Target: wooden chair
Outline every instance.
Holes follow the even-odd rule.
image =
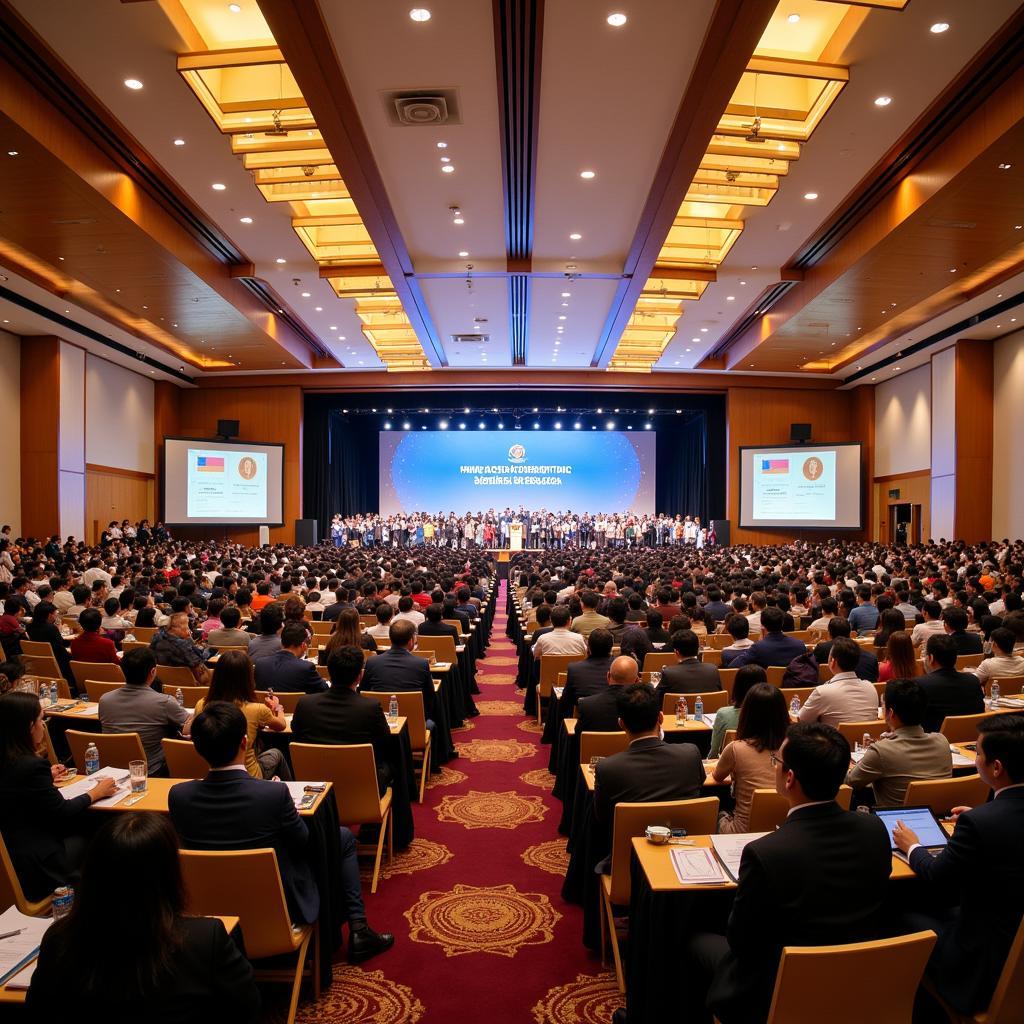
[[[735,679],[739,669],[720,668],[718,670],[720,683],[725,691],[731,696]]]
[[[907,788],[904,800],[904,806],[927,806],[937,815],[946,815],[953,807],[960,806],[974,807],[985,803],[989,794],[989,786],[976,774],[947,779],[923,780],[912,781]]]
[[[423,651],[431,651],[435,654],[436,660],[456,664],[458,656],[454,639],[450,636],[431,637],[427,636],[417,636],[417,647]]]
[[[415,650],[411,652],[415,656],[427,660],[430,665],[435,665],[438,660],[436,653],[432,650]],[[378,638],[378,653],[384,652],[390,649],[390,641],[385,641],[383,645]]]
[[[335,625],[335,621],[317,621],[315,620],[310,623],[314,636],[329,636]]]
[[[986,691],[987,695],[991,696],[991,685],[994,683],[999,685],[1001,695],[1005,695],[1018,694],[1024,692],[1024,675],[1019,676],[1002,676],[992,677],[989,681]],[[23,650],[26,644],[23,640],[22,644]]]
[[[147,760],[139,734],[134,732],[120,734],[83,732],[69,729],[65,734],[75,765],[80,773],[85,774],[85,752],[90,743],[95,743],[99,756],[100,767],[112,767],[128,769],[130,761]]]
[[[77,618],[69,616],[61,616],[61,628],[69,628],[75,635],[82,633],[83,630]]]
[[[962,654],[957,656],[956,665],[956,671],[965,671],[971,668],[977,668],[985,658],[984,654]]]
[[[579,758],[581,764],[588,764],[593,756],[603,757],[610,756],[625,750],[630,744],[626,733],[622,731],[613,732],[584,732],[579,734]]]
[[[794,696],[798,697],[802,706],[807,700],[815,688],[813,687],[803,687],[799,688],[782,688],[780,692],[782,693],[788,706],[791,702]]]
[[[880,705],[883,703],[885,690],[887,683],[883,682],[874,682],[873,685],[878,695]]]
[[[170,777],[177,779],[201,779],[205,778],[210,769],[210,765],[198,754],[192,741],[167,738],[163,738],[161,741]]]
[[[767,679],[768,683],[777,687],[781,687],[783,682],[786,671],[786,667],[782,666],[771,666],[766,669]]]
[[[747,832],[771,832],[786,820],[789,809],[789,803],[773,789],[759,788],[754,791],[752,799]],[[849,810],[852,798],[852,788],[844,783],[840,787],[835,801],[844,809]]]
[[[98,703],[101,697],[114,690],[123,688],[126,684],[125,682],[107,681],[86,679],[82,687],[86,695],[90,701]]]
[[[56,683],[58,690],[58,696],[60,700],[68,700],[72,699],[70,687],[66,679],[60,676],[47,676],[31,674],[26,674],[19,682],[18,684],[32,682],[37,693],[41,685],[45,685],[49,689],[52,684]]]
[[[377,624],[377,618],[375,614],[360,614],[359,617],[360,624],[364,629],[371,628]]]
[[[713,665],[717,668],[721,666],[722,653],[720,649],[707,648],[702,651],[700,659],[702,663]]]
[[[819,665],[818,674],[819,682],[826,682],[832,678],[833,673],[828,663],[827,662]],[[881,684],[884,692],[884,683]]]
[[[22,639],[20,644],[23,655],[28,656],[45,658],[54,657],[53,649],[48,642],[41,642],[26,640]]]
[[[708,714],[716,712],[730,703],[730,695],[723,690],[690,694],[682,694],[668,693],[664,694],[662,712],[667,717],[674,716],[678,701],[681,696],[685,696],[692,713],[698,695],[702,699],[704,712]]]
[[[149,641],[134,640],[136,641],[123,640],[121,645],[123,653],[138,649],[148,649],[150,645]]]
[[[722,750],[730,743],[735,741],[737,734],[737,729],[729,729],[725,731],[723,739]]]
[[[44,721],[43,726],[43,748],[45,751],[45,755],[48,761],[52,765],[62,763],[56,754],[50,734],[48,721]]]
[[[552,689],[559,673],[565,672],[570,664],[585,659],[585,654],[548,654],[540,657],[539,680],[537,692],[537,720],[540,724],[543,719],[542,703],[552,697]]]
[[[194,708],[199,700],[206,697],[209,689],[207,686],[198,686],[194,685],[165,688],[164,692],[172,695],[176,695],[176,690],[180,688],[182,692],[185,706],[189,708]]]
[[[873,1002],[870,1015],[873,1024],[905,1024],[912,1019],[915,995],[937,937],[929,930],[887,939],[844,945],[783,948],[767,1024],[820,1024],[823,1018],[822,1007],[828,1005],[828,1024],[862,1024],[865,1018],[863,1003],[857,998],[835,999],[836,993],[847,989],[851,978],[869,979],[886,997]]]
[[[430,773],[430,757],[432,741],[431,733],[427,730],[422,693],[418,691],[396,692],[399,717],[406,717],[411,749],[415,760],[419,762],[420,775],[419,794],[419,802],[423,804],[427,779]],[[386,716],[389,709],[391,693],[369,692],[362,695],[378,700]]]
[[[376,824],[380,826],[376,847],[361,845],[358,852],[373,854],[375,859],[370,893],[377,891],[383,847],[386,835],[388,847],[388,864],[393,861],[392,828],[392,791],[389,787],[382,797],[379,793],[373,748],[371,744],[345,745],[323,745],[296,743],[289,745],[294,773],[298,779],[309,781],[323,780],[331,781],[340,821],[346,824]]]
[[[643,662],[642,671],[646,672],[661,671],[667,666],[677,663],[679,659],[675,651],[671,650],[669,651],[653,651],[646,654]]]
[[[149,643],[158,631],[158,627],[134,627],[127,632],[134,636],[137,642]]]
[[[196,687],[196,679],[190,668],[183,666],[170,666],[157,664],[157,677],[162,685],[164,692],[173,694],[177,687]],[[204,692],[208,688],[200,687]]]
[[[316,667],[319,675],[324,679],[329,681],[330,679],[329,671],[327,666],[318,664]],[[364,651],[364,661],[374,653],[367,650],[368,651]]]
[[[188,897],[187,912],[200,916],[235,916],[239,918],[247,957],[255,962],[297,953],[295,968],[274,967],[255,971],[257,980],[291,982],[292,988],[287,1023],[294,1024],[303,977],[312,979],[314,999],[320,996],[320,950],[317,924],[294,925],[290,919],[275,853],[271,848],[240,851],[181,851],[181,869]],[[313,948],[312,962],[307,965],[307,955],[311,944]],[[259,899],[252,898],[258,891]]]
[[[281,705],[282,709],[285,714],[294,714],[296,708],[300,698],[307,694],[296,692],[281,692],[273,691]],[[256,700],[260,702],[265,702],[269,692],[261,689],[254,692]],[[318,666],[318,671],[323,670],[319,673],[326,679],[330,679],[326,671],[326,666]]]
[[[58,663],[51,649],[47,655],[32,655],[24,653],[21,659],[27,675],[43,676],[51,678],[61,677],[61,671]]]
[[[71,661],[72,673],[80,690],[84,688],[85,680],[117,682],[125,683],[125,677],[120,665],[95,663],[89,662]]]
[[[655,824],[684,829],[691,835],[710,835],[716,831],[719,802],[717,796],[696,799],[662,802],[633,803],[625,802],[616,805],[614,813],[611,873],[600,877],[603,913],[602,926],[602,962],[607,964],[607,946],[610,940],[619,992],[625,992],[625,982],[620,949],[614,922],[614,907],[629,906],[631,889],[630,869],[631,865],[632,839],[644,835],[647,826]]]
[[[49,915],[53,898],[49,895],[38,901],[31,901],[26,898],[19,879],[16,873],[4,840],[0,835],[0,903],[5,909],[13,904],[25,916],[39,917]]]
[[[943,720],[939,733],[946,738],[951,744],[976,741],[978,733],[978,727],[981,721],[988,717],[988,713],[980,713],[972,715],[946,716]]]
[[[725,647],[729,646],[734,642],[734,638],[728,633],[713,633],[706,636],[706,643],[707,647],[715,649],[719,651]]]
[[[810,642],[811,636],[811,631],[806,629],[799,630],[788,632],[783,635],[799,640],[806,644]]]
[[[444,624],[455,627],[459,633],[460,637],[466,638],[470,635],[462,632],[462,624],[460,619],[453,619],[451,620],[442,620]]]
[[[848,741],[852,751],[856,744],[862,741],[864,733],[870,733],[873,740],[878,740],[887,727],[885,721],[881,719],[874,719],[867,721],[838,723],[837,729]]]

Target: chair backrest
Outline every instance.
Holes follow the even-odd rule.
[[[826,662],[819,665],[818,674],[819,682],[826,682],[833,677],[833,672],[829,664]],[[884,692],[884,684],[881,684]]]
[[[1024,675],[1018,676],[995,676],[990,679],[986,688],[986,693],[991,694],[991,686],[994,682],[999,685],[1001,695],[1005,695],[1016,694],[1024,692]],[[26,645],[23,640],[22,644],[23,650]]]
[[[725,731],[723,739],[722,750],[730,743],[736,741],[737,729],[729,729]]]
[[[944,718],[939,732],[951,743],[973,742],[977,738],[979,725],[982,720],[987,717],[986,712],[972,715],[948,716]]]
[[[62,700],[67,700],[71,699],[71,692],[67,680],[60,676],[27,674],[19,680],[17,685],[27,684],[31,683],[37,693],[43,684],[49,689],[52,684],[56,683],[58,690],[58,697]]]
[[[332,620],[322,621],[313,620],[311,624],[312,631],[314,635],[328,636],[332,631],[335,624]]]
[[[126,684],[125,682],[94,680],[87,677],[83,682],[82,686],[89,700],[98,703],[101,697],[110,692],[123,688]]]
[[[630,896],[630,863],[633,838],[643,836],[648,825],[662,825],[672,828],[684,828],[689,835],[710,835],[716,831],[719,802],[717,796],[687,800],[635,803],[624,802],[616,805],[614,815],[611,870],[611,900],[614,905],[628,905]]]
[[[957,656],[956,665],[956,671],[965,671],[970,668],[975,668],[979,667],[986,656],[983,654],[961,654]]]
[[[47,658],[54,656],[52,646],[47,642],[41,642],[22,639],[20,643],[23,655]]]
[[[735,679],[739,669],[721,668],[721,666],[718,670],[720,683],[725,691],[731,696]]]
[[[915,994],[937,937],[931,930],[886,939],[836,946],[784,947],[780,962],[767,1024],[820,1024],[823,1006],[827,1006],[829,1024],[861,1024],[865,1016],[862,1001],[855,998],[836,999],[835,994],[846,989],[851,978],[869,978],[885,996],[873,1005],[870,1014],[873,1024],[904,1024],[912,1019]]]
[[[787,706],[791,703],[793,697],[796,696],[800,699],[801,705],[809,698],[815,687],[800,687],[798,688],[782,688],[781,692],[786,700]]]
[[[874,682],[873,685],[877,693],[880,705],[883,704],[885,690],[887,683],[885,682]]]
[[[0,903],[6,908],[13,905],[22,913],[28,915],[38,915],[49,910],[51,902],[49,897],[37,904],[30,903],[25,896],[19,879],[16,873],[7,848],[2,836],[0,836]]]
[[[801,630],[797,630],[785,633],[786,636],[799,640],[805,643],[805,644],[809,642],[811,638],[811,632],[807,629],[803,629]]]
[[[407,718],[407,725],[412,751],[421,752],[425,749],[427,733],[422,691],[401,691],[396,693],[399,716]],[[385,714],[389,711],[391,693],[382,692],[366,692],[361,695],[375,699],[380,703]]]
[[[425,636],[417,636],[417,645],[421,650],[434,652],[438,660],[453,663],[457,661],[457,654],[455,640],[450,636],[439,636],[435,637]]]
[[[678,661],[678,656],[674,650],[667,651],[654,651],[648,652],[645,656],[642,668],[643,672],[660,671],[665,667],[674,664]]]
[[[982,1017],[987,1024],[1015,1024],[1019,1019],[1021,1006],[1024,1006],[1024,920],[1022,920],[998,981],[986,1014]]]
[[[274,849],[256,849],[241,851],[180,851],[181,867],[186,890],[188,913],[199,916],[237,916],[244,935],[247,957],[256,960],[290,952],[294,947],[292,927]],[[259,899],[252,898],[255,892],[259,893]]]
[[[770,832],[782,824],[786,819],[789,809],[789,805],[785,798],[777,793],[774,789],[764,788],[759,788],[754,790],[751,803],[747,828],[747,832]]]
[[[134,627],[127,632],[136,637],[136,641],[149,643],[158,631],[158,627]]]
[[[150,645],[149,641],[145,641],[137,639],[133,641],[125,640],[122,641],[122,650],[126,653],[129,651],[142,648],[148,648]]]
[[[292,742],[289,748],[295,777],[305,781],[331,781],[340,821],[345,824],[380,823],[382,816],[373,748],[371,744],[343,745],[321,745]]]
[[[125,682],[125,677],[120,665],[113,664],[72,661],[71,665],[72,673],[81,690],[86,680],[118,682]]]
[[[735,641],[731,634],[727,633],[717,633],[709,634],[705,639],[707,646],[714,649],[719,650],[730,645]]]
[[[47,759],[52,766],[61,762],[59,760],[54,749],[49,727],[50,723],[47,721],[43,723],[43,746],[45,749]]]
[[[771,666],[766,669],[767,678],[767,682],[777,687],[781,687],[786,671],[786,667],[782,666]]]
[[[359,619],[361,626],[365,628],[371,628],[379,623],[375,614],[360,614]]]
[[[700,659],[703,664],[709,664],[717,667],[721,667],[722,653],[720,649],[712,648],[705,648],[701,654]]]
[[[100,767],[113,767],[127,769],[132,760],[147,760],[139,734],[134,732],[119,734],[82,732],[68,729],[65,734],[78,772],[85,773],[85,753],[89,743],[95,743],[99,757]]]
[[[415,650],[411,652],[414,656],[422,658],[428,661],[431,665],[435,664],[438,660],[436,653],[432,650]],[[389,650],[391,646],[389,640],[382,643],[378,637],[378,653]]]
[[[166,692],[173,692],[177,687],[196,686],[195,677],[190,668],[183,666],[170,666],[157,664],[157,676]]]
[[[730,695],[724,691],[720,690],[690,694],[665,693],[663,699],[663,714],[667,716],[674,715],[679,698],[684,695],[692,714],[698,696],[702,699],[704,712],[708,714],[713,713],[730,704]]]
[[[287,714],[294,714],[298,701],[306,694],[298,692],[280,692],[275,691],[274,693],[281,705],[283,711]],[[255,699],[261,703],[265,702],[269,691],[257,690],[255,693]],[[323,670],[320,673],[324,679],[330,679],[326,671],[326,666],[318,666],[318,671]]]
[[[570,664],[585,659],[585,654],[550,654],[541,656],[538,692],[540,696],[550,697],[553,685],[560,672],[565,672]]]
[[[21,659],[27,674],[32,675],[51,677],[57,677],[61,675],[59,665],[51,650],[47,655],[34,655],[24,652]]]
[[[462,625],[461,620],[454,619],[452,620],[442,620],[444,624],[455,627],[461,636],[465,635],[462,631]]]
[[[605,757],[624,751],[630,744],[626,733],[622,731],[614,731],[612,732],[583,732],[579,734],[579,756],[581,765],[589,763],[591,756]]]
[[[904,806],[929,806],[936,814],[945,815],[955,806],[979,806],[987,801],[990,787],[976,774],[948,779],[922,780],[912,781],[907,788],[904,800]]]
[[[318,663],[317,668],[318,674],[324,679],[329,681],[330,677],[328,667],[327,665],[319,665]],[[364,650],[364,662],[374,653],[367,650]]]
[[[170,777],[182,779],[203,779],[210,770],[210,765],[198,754],[192,741],[167,738],[163,738],[161,741]]]
[[[867,721],[845,722],[839,723],[837,727],[840,732],[848,741],[852,750],[856,743],[861,742],[865,733],[869,733],[874,740],[878,739],[887,728],[886,722],[882,719],[874,719]]]
[[[175,695],[176,690],[180,688],[182,692],[185,706],[189,708],[194,708],[199,699],[205,698],[208,692],[208,687],[202,686],[191,685],[189,686],[171,687],[164,692],[170,692],[171,695]]]

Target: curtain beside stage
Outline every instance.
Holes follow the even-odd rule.
[[[464,395],[431,394],[432,415],[420,414],[423,395],[407,397],[398,393],[385,396],[379,394],[307,395],[305,399],[303,441],[303,516],[318,519],[320,537],[327,537],[332,514],[348,515],[377,510],[379,495],[378,435],[386,418],[397,420],[403,415],[413,421],[416,430],[422,425],[436,429],[438,403],[460,407]],[[704,522],[725,517],[726,448],[725,399],[722,395],[675,395],[639,396],[632,403],[644,410],[638,415],[642,427],[647,408],[656,408],[656,511],[699,515]],[[488,405],[502,409],[550,406],[550,396],[537,391],[487,395]],[[610,401],[607,393],[572,395],[573,409],[602,407]],[[392,404],[394,416],[369,413],[383,402]],[[430,510],[450,511],[442,492]],[[626,394],[615,398],[622,404],[632,401]],[[676,415],[677,402],[683,411]]]

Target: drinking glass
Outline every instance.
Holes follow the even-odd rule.
[[[143,760],[134,760],[129,763],[129,767],[132,793],[141,793],[146,791],[148,778],[147,771],[147,762]]]

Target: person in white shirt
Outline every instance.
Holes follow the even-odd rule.
[[[945,633],[944,623],[941,618],[942,609],[939,603],[933,600],[924,602],[922,609],[924,622],[916,624],[913,629],[911,635],[912,642],[916,648],[922,647],[932,635]]]
[[[533,645],[533,657],[538,660],[545,654],[576,654],[587,655],[587,643],[581,634],[569,630],[570,615],[568,607],[564,605],[554,605],[551,611],[551,619],[552,631],[537,638]]]
[[[385,602],[378,605],[376,609],[377,625],[367,628],[366,633],[375,638],[389,639],[390,626],[393,616],[393,609],[391,605]]]
[[[83,585],[90,587],[97,580],[101,580],[109,587],[111,580],[111,575],[103,568],[101,560],[97,558],[91,560],[90,565],[83,574],[82,579]]]
[[[992,631],[991,637],[993,657],[984,660],[974,671],[985,688],[992,678],[1024,676],[1024,658],[1013,654],[1016,640],[1014,633],[1005,627],[1000,627]]]
[[[305,609],[311,612],[318,611],[323,612],[326,605],[322,602],[320,593],[317,591],[311,591],[308,595],[308,599],[305,605]]]
[[[838,637],[833,641],[828,663],[834,675],[828,682],[815,687],[800,711],[799,720],[803,723],[819,722],[836,727],[842,722],[856,722],[876,719],[879,705],[878,694],[873,684],[857,677],[855,672],[860,656],[860,649],[857,643],[847,637]]]
[[[812,622],[808,628],[811,630],[827,631],[829,620],[833,618],[838,612],[838,604],[835,598],[830,597],[822,599],[820,607],[822,614]]]
[[[410,595],[401,596],[398,602],[398,613],[393,616],[393,621],[406,620],[412,622],[416,628],[425,621],[425,616],[415,605]]]

